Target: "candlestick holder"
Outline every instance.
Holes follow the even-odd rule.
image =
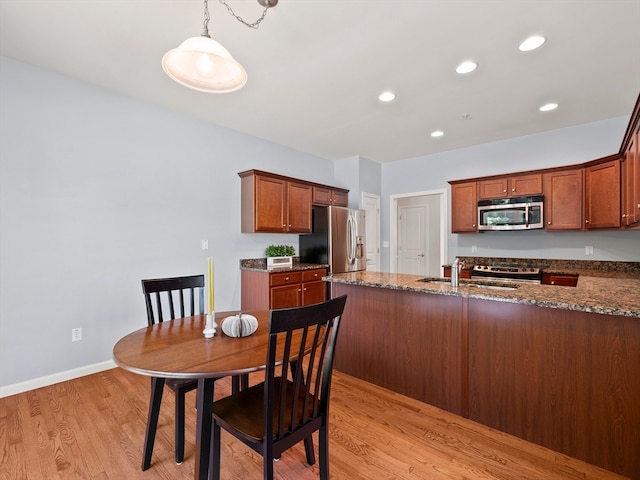
[[[207,314],[206,316],[206,320],[205,327],[203,331],[203,334],[205,338],[211,338],[215,335],[217,328],[217,324],[215,321],[214,315],[212,314]]]

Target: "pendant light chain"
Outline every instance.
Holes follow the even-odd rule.
[[[227,9],[230,15],[234,17],[240,22],[249,27],[255,29],[257,29],[262,21],[265,17],[270,6],[268,2],[263,11],[261,17],[256,20],[256,21],[252,23],[248,23],[234,12],[231,7],[227,4],[226,0],[219,0],[220,3],[224,5]],[[205,6],[207,1],[205,0]]]
[[[210,17],[208,7],[208,0],[204,0],[204,14],[203,27],[203,31],[201,36],[205,36],[206,37],[211,38],[208,32],[208,26],[210,19]]]

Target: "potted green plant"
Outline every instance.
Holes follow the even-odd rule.
[[[271,245],[266,248],[265,253],[267,260],[267,268],[269,269],[287,267],[292,267],[292,259],[295,254],[295,249],[293,246],[285,245]]]

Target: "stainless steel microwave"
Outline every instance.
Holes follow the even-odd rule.
[[[539,229],[543,228],[543,195],[537,195],[535,196],[504,198],[498,199],[482,200],[478,202],[478,220],[479,230],[520,230]]]

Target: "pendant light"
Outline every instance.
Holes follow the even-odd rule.
[[[212,39],[208,32],[208,25],[210,18],[208,8],[208,0],[204,0],[204,12],[203,31],[201,36],[188,38],[177,48],[171,50],[162,57],[162,67],[166,74],[175,81],[189,88],[207,93],[226,93],[238,90],[247,83],[247,75],[245,70],[220,43]],[[226,1],[220,0],[237,19],[249,27],[256,28],[265,16],[267,9],[277,4],[277,0],[257,0],[265,9],[261,18],[252,24],[248,24],[239,17],[233,13]]]

